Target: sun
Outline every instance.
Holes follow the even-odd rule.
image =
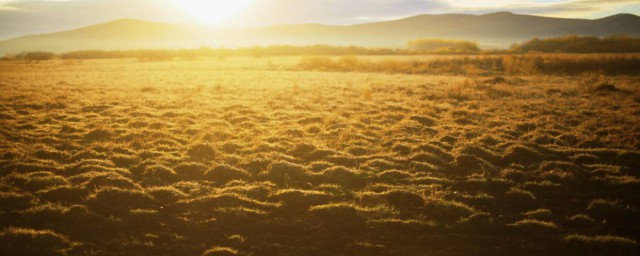
[[[170,0],[173,4],[182,10],[193,19],[199,22],[211,25],[218,25],[239,14],[249,6],[254,0]]]

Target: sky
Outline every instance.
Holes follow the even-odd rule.
[[[515,13],[568,18],[600,18],[619,13],[631,13],[640,16],[640,0],[450,0],[0,0],[0,40],[30,34],[54,32],[101,23],[123,18],[129,18],[172,23],[198,23],[226,27],[252,27],[279,24],[314,23],[344,25],[396,19],[421,14],[463,13],[474,14],[484,14],[499,11],[510,11]]]

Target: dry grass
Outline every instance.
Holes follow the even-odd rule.
[[[224,61],[210,59],[162,62],[119,60],[86,61],[72,64],[54,61],[27,64],[0,62],[0,229],[0,255],[498,255],[580,255],[594,250],[601,254],[638,255],[640,235],[638,227],[640,180],[640,96],[637,76],[584,75],[577,77],[526,75],[483,76],[483,70],[472,76],[391,74],[383,72],[342,72],[294,71],[299,58],[229,58]],[[359,57],[340,62],[359,68]],[[387,57],[374,61],[395,61]]]
[[[448,56],[437,56],[408,58],[404,60],[392,59],[361,58],[354,56],[345,56],[336,58],[328,57],[305,57],[297,64],[297,69],[308,70],[352,72],[378,72],[412,74],[441,74],[481,76],[494,75],[582,75],[590,73],[595,73],[609,75],[634,75],[640,73],[640,58],[634,54],[526,54],[522,55],[508,54],[506,55],[476,55],[452,57]]]

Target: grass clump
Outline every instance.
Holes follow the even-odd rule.
[[[612,235],[603,235],[595,236],[572,234],[563,238],[566,248],[566,253],[570,255],[637,255],[640,251],[640,247],[637,241],[624,237]]]
[[[333,204],[327,204],[314,206],[309,209],[309,213],[318,218],[318,220],[325,224],[334,227],[363,225],[366,219],[358,213],[358,209],[355,205],[346,203],[335,203]]]
[[[187,151],[187,154],[192,160],[197,161],[209,161],[214,159],[216,155],[216,151],[211,145],[204,143],[200,143],[198,144],[194,144],[189,147]]]
[[[122,215],[127,213],[132,209],[149,208],[154,206],[153,198],[143,191],[137,190],[132,190],[109,187],[105,188],[101,188],[87,198],[87,206],[92,210],[105,215]]]
[[[49,230],[37,230],[25,228],[16,228],[12,227],[6,229],[0,233],[0,254],[5,255],[31,255],[54,256],[61,256],[68,255],[68,252],[76,245],[64,236]]]
[[[344,187],[349,188],[357,188],[362,187],[367,184],[368,179],[368,175],[365,173],[344,167],[340,166],[335,166],[324,170],[321,176],[325,182],[334,184],[338,184]]]
[[[147,188],[146,191],[155,201],[160,203],[161,205],[165,205],[177,202],[177,201],[188,198],[187,194],[173,187],[167,186],[163,186],[161,187],[155,187]]]
[[[526,219],[514,223],[509,225],[511,227],[517,232],[521,234],[527,234],[531,235],[540,234],[545,234],[554,233],[560,231],[560,229],[555,223],[546,221],[542,221],[533,219]]]
[[[238,251],[232,248],[226,247],[216,247],[218,246],[208,249],[201,254],[201,256],[232,256],[239,255]]]
[[[259,173],[259,176],[267,180],[271,181],[280,186],[293,186],[297,183],[305,182],[309,181],[312,175],[304,166],[297,164],[285,161],[280,161],[269,164],[266,169]]]
[[[210,168],[205,165],[201,163],[193,162],[184,162],[175,166],[173,169],[180,179],[185,180],[199,180],[203,178],[204,173]]]
[[[449,201],[437,199],[427,199],[425,205],[424,212],[426,216],[435,221],[439,223],[446,224],[454,224],[464,218],[467,218],[476,212],[473,208],[463,203],[454,201]]]
[[[246,171],[232,166],[226,165],[219,165],[205,172],[203,177],[207,180],[215,182],[218,184],[224,184],[230,181],[235,180],[251,180],[251,174]]]
[[[403,211],[411,212],[415,212],[425,207],[425,200],[419,195],[415,193],[408,191],[396,189],[380,193],[368,192],[364,193],[360,196],[361,198],[361,202],[369,205],[386,204],[396,209]]]
[[[0,192],[0,212],[17,211],[24,210],[33,206],[36,202],[36,198],[30,194],[14,192]]]

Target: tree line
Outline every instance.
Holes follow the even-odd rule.
[[[514,44],[511,48],[511,52],[520,53],[534,52],[553,53],[636,53],[640,52],[640,38],[635,38],[627,36],[611,36],[607,37],[585,36],[569,35],[569,36],[549,38],[540,39],[536,38],[530,40],[519,44]]]
[[[41,51],[19,53],[5,56],[2,60],[13,60],[40,61],[54,59],[95,59],[136,58],[142,60],[169,60],[178,58],[185,59],[193,59],[199,57],[217,57],[222,59],[228,56],[251,56],[255,57],[270,56],[321,56],[336,55],[340,56],[355,55],[412,55],[435,54],[498,54],[539,52],[544,53],[640,53],[640,38],[625,36],[617,36],[603,37],[570,35],[572,36],[539,39],[535,38],[525,42],[513,45],[507,50],[482,50],[476,42],[457,40],[431,39],[417,39],[407,42],[406,48],[370,48],[358,46],[338,46],[322,45],[302,46],[280,45],[261,47],[261,46],[238,48],[234,49],[202,47],[198,49],[169,49],[147,50],[89,50],[75,51],[59,54]]]

